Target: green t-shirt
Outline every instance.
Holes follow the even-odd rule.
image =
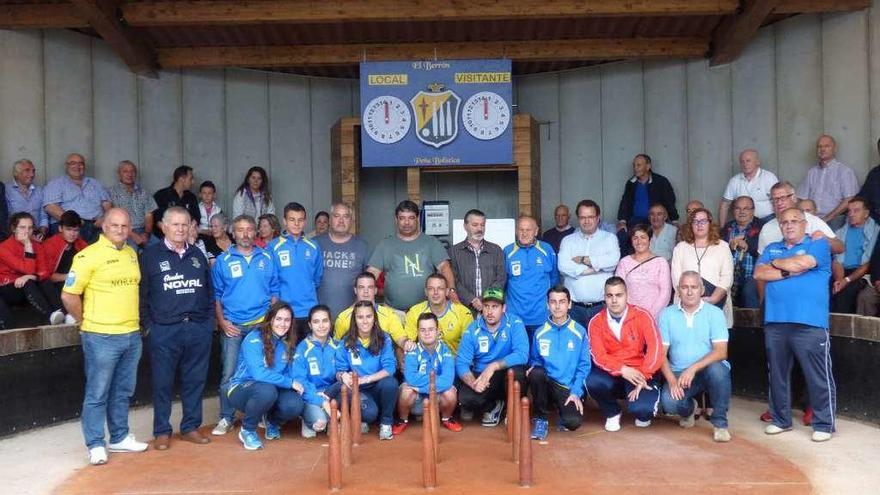
[[[424,287],[426,278],[444,261],[448,259],[448,254],[439,241],[433,237],[421,233],[414,241],[403,241],[396,235],[382,240],[373,253],[368,264],[384,272],[385,276],[384,294],[386,303],[396,309],[404,311],[424,299]]]

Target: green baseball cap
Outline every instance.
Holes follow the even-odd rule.
[[[483,301],[490,300],[494,300],[503,304],[504,304],[505,300],[505,295],[503,289],[496,287],[491,287],[483,290],[482,297]]]

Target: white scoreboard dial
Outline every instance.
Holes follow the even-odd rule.
[[[478,140],[492,140],[504,133],[510,122],[510,109],[505,100],[499,95],[493,92],[484,91],[475,94],[466,101],[463,111],[463,124],[468,133]]]
[[[374,141],[384,144],[391,144],[399,141],[404,138],[408,131],[412,120],[410,111],[406,104],[399,98],[392,96],[380,96],[371,100],[366,107],[362,119],[363,125],[366,132]]]

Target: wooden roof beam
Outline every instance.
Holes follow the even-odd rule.
[[[861,10],[870,7],[870,0],[782,0],[776,8],[773,13],[778,14],[817,13],[826,12],[841,12]]]
[[[0,29],[39,29],[62,28],[88,28],[89,24],[80,13],[76,6],[69,4],[6,4],[0,6]]]
[[[713,51],[710,65],[717,65],[729,63],[737,58],[781,0],[744,0],[743,10],[739,14],[726,17],[715,30],[712,43]]]
[[[302,23],[374,22],[390,22],[449,20],[455,21],[474,20],[501,20],[578,17],[713,15],[734,14],[739,6],[739,0],[607,0],[603,1],[557,0],[353,0],[317,1],[313,0],[217,1],[165,1],[127,3],[122,7],[125,20],[133,26],[220,25],[273,23],[297,24]]]
[[[82,15],[102,38],[107,42],[114,51],[129,67],[136,74],[149,77],[157,77],[155,55],[142,39],[135,34],[128,26],[123,23],[119,14],[118,6],[114,0],[70,0],[74,5],[79,8]]]
[[[332,66],[356,64],[364,60],[430,60],[488,58],[508,58],[514,61],[575,61],[658,58],[698,58],[706,56],[709,48],[709,40],[701,38],[627,38],[623,39],[599,39],[434,43],[310,45],[219,47],[165,48],[157,50],[159,65],[164,69],[223,67],[263,67]]]

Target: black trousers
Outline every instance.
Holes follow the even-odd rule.
[[[852,314],[856,314],[857,300],[858,296],[862,289],[866,286],[867,283],[863,277],[862,279],[854,280],[846,285],[839,293],[833,295],[831,299],[831,312]],[[845,270],[845,276],[849,276],[855,269]]]
[[[550,404],[552,403],[559,413],[561,425],[567,429],[573,431],[579,428],[582,424],[583,416],[577,409],[574,403],[564,404],[571,393],[569,389],[547,376],[545,368],[535,366],[528,375],[529,388],[532,398],[533,412],[536,418],[546,420],[550,412]]]
[[[13,283],[8,284],[0,287],[0,330],[13,327],[11,305],[20,304],[27,302],[38,311],[48,320],[49,315],[55,310],[60,308],[60,295],[58,298],[58,305],[54,306],[49,303],[41,285],[33,280],[29,280],[22,288],[16,288]]]
[[[492,376],[488,386],[482,393],[478,393],[463,382],[460,383],[459,390],[459,400],[461,407],[480,414],[489,411],[494,405],[496,401],[502,401],[506,400],[506,381],[507,369],[496,371]],[[521,396],[525,396],[527,389],[527,384],[525,378],[525,370],[524,366],[513,366],[514,376],[515,380],[520,383],[521,391]]]

